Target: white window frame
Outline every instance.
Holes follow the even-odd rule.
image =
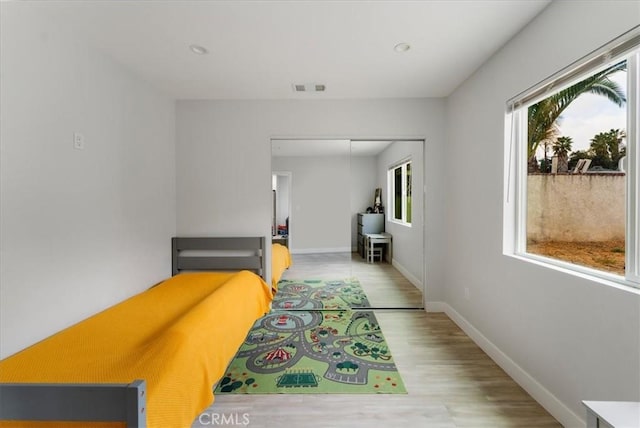
[[[582,59],[508,101],[505,125],[505,156],[503,253],[533,263],[609,284],[632,287],[635,293],[640,288],[640,210],[638,206],[640,197],[640,144],[639,140],[640,110],[638,106],[640,95],[640,25]],[[619,276],[612,273],[526,252],[527,174],[527,111],[528,107],[560,90],[570,86],[608,66],[627,59],[627,156],[625,264],[625,276]]]
[[[406,178],[407,176],[406,169],[408,164],[412,164],[411,158],[407,158],[388,167],[387,180],[388,178],[387,187],[389,214],[387,216],[387,220],[394,223],[408,227],[411,227],[411,222],[407,222],[407,182]],[[401,167],[401,219],[395,218],[395,171]]]

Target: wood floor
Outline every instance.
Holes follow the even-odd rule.
[[[368,263],[356,253],[329,253],[327,254],[294,254],[292,265],[283,275],[283,279],[342,279],[352,277],[357,278],[367,295],[372,307],[377,308],[424,308],[422,294],[420,290],[410,282],[388,263],[382,262]]]
[[[427,313],[423,310],[374,310],[407,389],[407,395],[319,395],[218,395],[213,405],[194,421],[193,427],[232,426],[306,428],[325,427],[448,427],[561,427],[559,423],[551,416],[505,373],[443,313]],[[414,287],[388,264],[364,264],[355,256],[352,264],[350,255],[294,255],[294,265],[285,275],[290,279],[357,277],[375,307],[378,302],[384,303],[383,307],[398,306],[414,307],[422,302]]]

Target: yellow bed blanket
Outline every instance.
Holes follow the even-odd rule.
[[[75,383],[129,383],[136,379],[147,380],[147,423],[149,427],[187,427],[213,400],[212,386],[220,378],[256,319],[268,312],[273,295],[271,289],[259,276],[247,271],[235,273],[183,273],[54,335],[0,362],[0,382]],[[21,425],[4,421],[0,426],[34,426],[33,422]],[[102,423],[96,426],[114,426]]]
[[[291,258],[289,250],[287,247],[277,243],[272,243],[272,286],[274,293],[277,291],[277,286],[285,270],[291,266]]]

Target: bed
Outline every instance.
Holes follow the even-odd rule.
[[[266,280],[265,259],[255,252],[253,248],[257,243],[260,248],[264,248],[264,240],[259,243],[244,239],[232,238],[218,238],[214,239],[193,237],[194,238],[173,238],[172,243],[172,274],[175,275],[182,271],[212,271],[216,270],[227,271],[235,266],[251,270],[260,275]],[[292,262],[289,250],[286,246],[278,243],[272,243],[271,260],[271,281],[273,293],[277,293],[277,285],[285,271],[290,267]]]
[[[277,287],[280,280],[284,272],[290,267],[292,262],[290,253],[287,247],[278,243],[272,243],[272,276],[271,280],[273,292],[277,292]]]
[[[213,400],[212,386],[221,376],[256,319],[268,311],[273,295],[272,287],[260,276],[265,274],[264,238],[172,238],[173,277],[1,361],[0,370],[0,426],[36,426],[33,421],[82,421],[81,427],[92,426],[88,422],[103,422],[94,426],[175,427],[190,426],[193,421]],[[70,426],[62,423],[55,426]]]

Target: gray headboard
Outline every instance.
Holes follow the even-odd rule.
[[[181,271],[225,271],[248,270],[255,272],[266,280],[266,254],[265,249],[266,241],[265,237],[173,237],[172,242],[172,275],[176,275]]]

